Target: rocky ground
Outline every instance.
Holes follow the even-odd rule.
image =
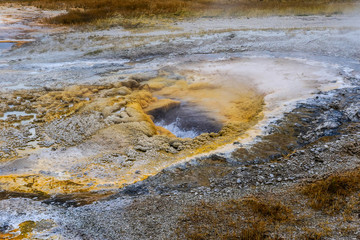
[[[204,19],[163,23],[149,31],[142,29],[130,31],[119,28],[104,29],[61,29],[49,34],[34,32],[27,36],[36,40],[2,53],[0,63],[0,84],[1,88],[0,169],[0,238],[61,239],[355,239],[359,238],[359,191],[358,176],[359,152],[360,32],[358,15],[277,17],[241,19]],[[179,138],[156,122],[169,113],[195,117],[191,123],[196,125],[196,115],[206,130],[221,129],[218,133],[204,133],[194,138]]]

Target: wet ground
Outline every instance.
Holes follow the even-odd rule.
[[[0,76],[1,95],[0,106],[0,189],[0,236],[5,238],[76,239],[149,239],[184,238],[174,233],[184,208],[203,199],[221,201],[264,190],[290,188],[305,179],[319,177],[341,169],[350,169],[358,167],[358,157],[342,157],[342,162],[336,162],[344,145],[357,140],[359,116],[360,32],[359,17],[355,15],[278,17],[243,19],[203,19],[173,23],[163,29],[147,32],[130,32],[120,28],[79,32],[78,29],[58,30],[49,34],[33,29],[31,36],[34,41],[10,49],[11,43],[1,43]],[[25,18],[33,10],[23,9]]]

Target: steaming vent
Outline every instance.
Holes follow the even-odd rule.
[[[182,102],[179,106],[172,108],[165,112],[158,112],[155,114],[153,114],[154,120],[155,125],[160,126],[168,130],[173,133],[176,137],[183,138],[193,138],[203,133],[219,132],[222,128],[222,124],[218,121],[215,118],[211,117],[211,113],[192,104],[187,102]]]

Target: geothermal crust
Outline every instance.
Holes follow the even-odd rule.
[[[24,126],[18,124],[22,117],[10,114],[3,120],[1,154],[2,167],[1,188],[6,191],[45,194],[68,193],[108,189],[112,190],[145,178],[174,163],[187,156],[203,152],[229,142],[256,122],[261,116],[263,101],[262,95],[248,89],[245,95],[238,96],[238,101],[247,100],[236,104],[236,108],[243,104],[250,109],[240,118],[222,117],[222,130],[218,133],[204,133],[193,139],[180,139],[168,130],[154,124],[152,118],[159,114],[180,106],[181,102],[169,99],[158,99],[152,95],[158,92],[170,90],[185,91],[189,87],[188,93],[202,91],[207,88],[212,88],[214,94],[223,90],[206,85],[189,84],[184,80],[161,79],[163,86],[154,88],[154,84],[160,82],[159,78],[141,82],[132,79],[105,86],[75,86],[53,90],[16,91],[2,100],[3,113],[22,111],[33,112],[34,116],[29,114],[30,120],[36,115],[36,119]],[[29,135],[29,129],[35,129],[34,135]],[[232,107],[232,102],[228,101],[227,105]],[[14,137],[13,132],[18,132]],[[229,110],[229,116],[233,116]]]
[[[205,154],[221,146],[236,140],[247,130],[252,127],[260,120],[265,120],[281,111],[283,104],[292,104],[298,99],[314,92],[339,86],[343,80],[329,69],[306,64],[293,60],[277,60],[258,58],[193,64],[162,72],[158,77],[147,80],[133,80],[140,76],[131,76],[125,80],[106,85],[76,85],[62,89],[17,90],[2,99],[4,122],[2,137],[1,158],[3,165],[3,173],[0,179],[2,189],[7,191],[43,194],[70,193],[104,190],[112,191],[150,176],[173,164],[178,163],[198,154]],[[174,108],[181,108],[182,102],[204,110],[205,117],[198,120],[205,126],[207,121],[217,122],[220,127],[218,132],[199,132],[195,138],[176,138],[176,133],[155,125],[153,119],[164,116]],[[267,78],[263,75],[257,75],[256,64],[266,65]],[[34,115],[19,116],[9,114],[24,111]],[[302,79],[288,77],[292,73],[302,73]],[[27,119],[31,121],[26,124],[20,122]],[[174,80],[174,70],[179,72]],[[277,85],[270,88],[270,81]]]

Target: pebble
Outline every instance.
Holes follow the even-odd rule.
[[[265,178],[263,176],[259,176],[258,180],[261,184],[263,182]]]

